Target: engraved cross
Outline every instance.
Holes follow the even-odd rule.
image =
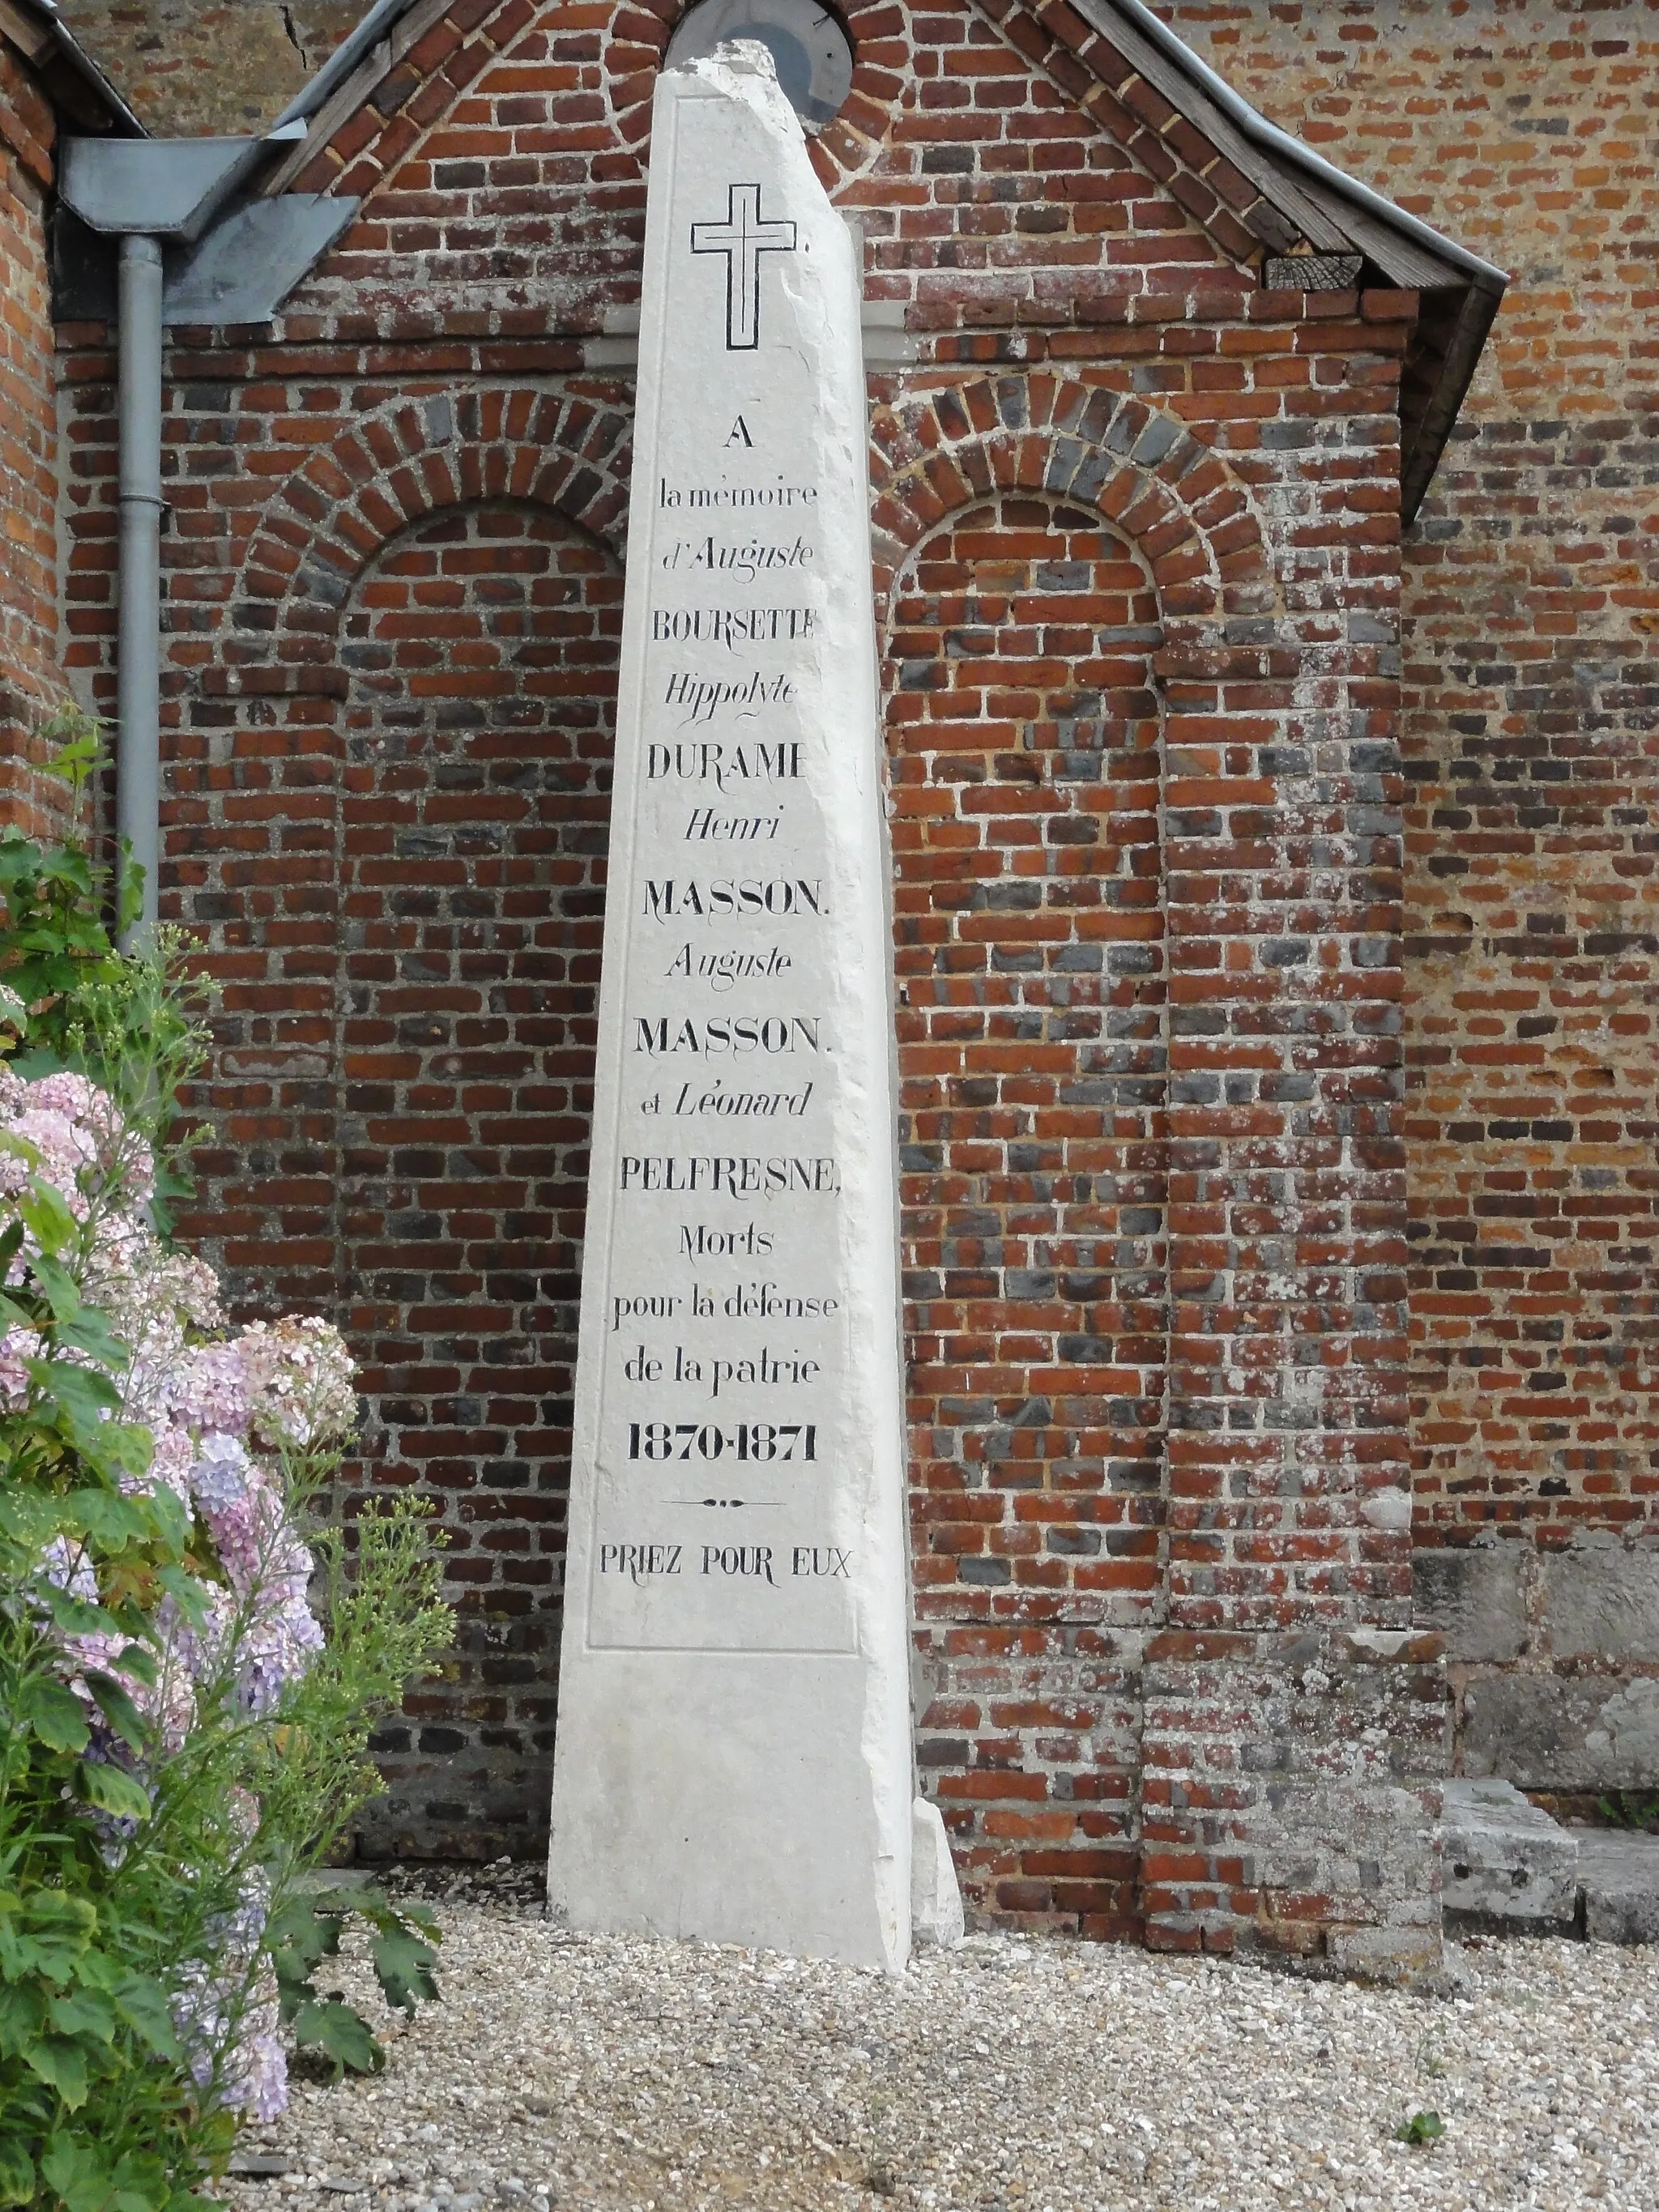
[[[726,257],[726,349],[731,351],[758,349],[760,257],[763,252],[793,252],[797,244],[797,225],[790,219],[762,220],[760,185],[729,185],[727,219],[692,223],[690,237],[693,253],[724,252]]]

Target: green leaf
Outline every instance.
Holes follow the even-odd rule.
[[[89,1802],[116,1818],[148,1821],[152,1813],[151,1799],[143,1785],[124,1769],[106,1763],[82,1760],[76,1771],[81,1791]]]
[[[134,862],[131,841],[124,838],[118,842],[117,936],[122,936],[138,918],[143,908],[143,889],[146,875],[143,866]]]
[[[33,1889],[25,1899],[9,1893],[0,1896],[0,1918],[9,1913],[33,1927],[88,1939],[97,1925],[97,1909],[88,1899],[56,1889]]]
[[[377,1887],[363,1887],[352,1891],[336,1893],[346,1905],[381,1932],[415,1929],[435,1947],[442,1942],[442,1934],[432,1909],[420,1899],[405,1899],[394,1905]]]
[[[1402,2123],[1395,2130],[1395,2140],[1416,2147],[1422,2147],[1441,2137],[1445,2132],[1444,2123],[1437,2111],[1419,2111],[1407,2121]]]
[[[128,2152],[121,2157],[115,2169],[116,2192],[111,2203],[111,2212],[167,2212],[167,2208],[177,2206],[179,2212],[223,2212],[207,2196],[175,2192],[167,2161],[154,2154]],[[216,2116],[199,2119],[195,2131],[197,2153],[202,2166],[210,2166],[223,2118]],[[234,2134],[223,2143],[227,2152],[234,2137]]]
[[[58,1407],[69,1430],[70,1439],[83,1449],[96,1449],[99,1429],[105,1416],[118,1409],[121,1397],[105,1374],[60,1360],[27,1359],[24,1364],[40,1392]]]
[[[79,1948],[62,1941],[41,1940],[0,1925],[0,1970],[9,1980],[17,1981],[27,1976],[38,1976],[55,1984],[67,1984],[75,1978],[80,1958]]]
[[[179,2047],[167,1995],[161,1984],[147,1977],[131,1975],[116,1989],[114,1995],[118,2010],[156,2056],[166,2058],[176,2057]]]
[[[38,1559],[41,1550],[55,1534],[63,1533],[66,1525],[61,1501],[51,1500],[34,1494],[0,1489],[0,1531],[28,1551],[31,1566]]]
[[[338,1998],[323,2002],[307,2002],[300,2008],[293,2026],[297,2047],[321,2049],[333,2062],[338,2073],[346,2069],[363,2074],[379,2071],[385,2064],[385,2052],[358,2012]]]
[[[53,2136],[40,2162],[41,2174],[70,2212],[104,2212],[113,2187],[112,2176],[92,2146],[60,2132]]]
[[[114,1335],[105,1316],[95,1309],[83,1307],[76,1316],[59,1326],[58,1340],[87,1354],[112,1373],[124,1374],[131,1365],[131,1355],[126,1345]]]
[[[49,1677],[37,1676],[24,1680],[16,1700],[16,1714],[50,1749],[72,1754],[84,1751],[90,1740],[90,1732],[82,1705],[68,1688]]]
[[[21,2054],[24,2063],[39,2078],[55,2089],[65,2106],[73,2112],[86,2102],[88,2092],[86,2056],[80,2044],[64,2036],[46,2036],[27,2046]]]
[[[106,1672],[88,1669],[83,1677],[109,1724],[131,1748],[142,1752],[149,1746],[149,1727],[123,1686]]]
[[[157,1572],[156,1580],[161,1589],[174,1600],[188,1623],[199,1632],[205,1624],[208,1617],[211,1594],[207,1585],[179,1566],[168,1564]]]
[[[27,2206],[33,2200],[35,2193],[35,2171],[33,2160],[22,2143],[14,2140],[0,2140],[0,2206]]]
[[[60,1323],[72,1323],[82,1312],[82,1299],[79,1287],[67,1268],[50,1254],[58,1247],[55,1243],[30,1261],[30,1271],[43,1292],[55,1320]],[[57,1193],[47,1185],[42,1194],[60,1205]],[[65,1212],[64,1218],[70,1222],[72,1233],[72,1218]],[[26,1206],[22,1210],[27,1220],[28,1217]]]
[[[91,2035],[105,2044],[112,2041],[117,2022],[114,2008],[102,1995],[82,1985],[50,2001],[48,2013],[52,2026],[59,2034],[73,2037]]]
[[[326,1910],[315,1893],[291,1897],[271,1915],[267,1923],[266,1940],[275,1956],[279,1978],[283,1975],[286,1962],[289,1979],[307,1977],[323,1958],[338,1955],[342,1923],[340,1910]]]
[[[42,1592],[55,1626],[65,1635],[103,1635],[116,1632],[117,1625],[113,1618],[102,1606],[82,1600],[47,1582]]]
[[[122,1672],[153,1689],[157,1683],[158,1671],[155,1654],[147,1645],[135,1642],[128,1644],[117,1656],[114,1664]]]
[[[60,1193],[38,1176],[32,1178],[29,1188],[14,1201],[20,1216],[39,1246],[40,1257],[31,1264],[50,1300],[53,1291],[41,1271],[76,1237],[76,1221]],[[68,1310],[70,1316],[79,1308],[79,1293],[61,1268],[55,1271],[74,1294],[74,1303]]]
[[[71,725],[66,716],[54,715],[42,733],[50,738],[57,734],[59,726],[67,726],[70,731],[44,764],[45,773],[67,783],[77,793],[97,766],[100,755],[100,724],[94,715],[78,716]]]
[[[109,1994],[125,1978],[125,1969],[106,1952],[95,1947],[89,1947],[81,1954],[76,1965],[76,1979],[82,1984]]]
[[[118,1553],[132,1543],[144,1543],[151,1539],[154,1522],[138,1500],[94,1489],[82,1489],[71,1493],[64,1504],[80,1528],[106,1552]]]
[[[182,1500],[167,1482],[158,1482],[146,1501],[160,1540],[172,1552],[181,1554],[188,1547],[191,1522]],[[123,1442],[122,1460],[136,1475],[148,1474],[154,1450],[154,1434],[142,1424],[112,1425],[109,1434],[120,1439],[131,1438],[135,1449],[128,1455]]]
[[[45,2023],[44,2003],[38,1991],[27,1982],[0,1982],[0,2056],[16,2056],[28,2041],[39,2035]]]
[[[377,1977],[388,2004],[413,2015],[418,2000],[436,2001],[440,1994],[431,1972],[437,1957],[431,1946],[412,1933],[395,1929],[374,1938],[370,1949]]]

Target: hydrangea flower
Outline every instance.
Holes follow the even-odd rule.
[[[240,1342],[208,1344],[189,1351],[173,1364],[168,1383],[173,1417],[189,1430],[239,1438],[246,1433],[249,1423],[251,1392],[246,1362]]]
[[[349,1431],[356,1419],[355,1366],[337,1331],[318,1318],[288,1317],[271,1325],[258,1321],[244,1330],[238,1342],[252,1392],[252,1425],[260,1442],[275,1449],[286,1445],[301,1448]]]
[[[84,1677],[87,1670],[114,1673],[154,1730],[152,1759],[178,1753],[199,1720],[204,1698],[226,1696],[242,1714],[270,1714],[325,1645],[307,1596],[314,1563],[289,1513],[285,1455],[343,1439],[355,1420],[354,1367],[340,1334],[321,1320],[293,1317],[227,1330],[214,1272],[201,1261],[167,1252],[149,1222],[155,1161],[124,1127],[115,1103],[81,1075],[64,1072],[27,1084],[0,1061],[0,1231],[21,1217],[13,1203],[36,1184],[50,1185],[83,1232],[79,1278],[86,1303],[100,1307],[128,1354],[118,1418],[149,1429],[153,1448],[147,1473],[122,1478],[129,1494],[168,1487],[193,1516],[212,1555],[203,1565],[196,1616],[169,1594],[153,1609],[157,1680],[148,1685],[116,1664],[128,1640],[120,1635],[62,1636],[65,1680],[85,1700],[94,1735],[86,1757],[118,1759],[144,1780],[143,1765],[108,1733]],[[226,2104],[262,2119],[274,2117],[288,2101],[276,1985],[267,1964],[255,1972],[269,1900],[259,1876],[214,1932],[211,1958],[188,1965],[179,1978],[174,2012],[199,2086],[217,2079]],[[0,1337],[0,1411],[25,1405],[33,1387],[26,1364],[44,1350],[40,1332],[15,1327]],[[93,1568],[59,1538],[41,1561],[57,1587],[92,1602],[100,1595]],[[27,1233],[6,1279],[21,1284],[36,1249]],[[131,1833],[106,1820],[106,1849],[120,1854]],[[251,1801],[236,1809],[252,1839],[258,1812]]]
[[[185,2049],[192,2077],[202,2089],[212,2083],[216,2063],[223,2063],[220,2089],[225,2106],[260,2121],[275,2118],[288,2106],[287,2069],[279,2035],[280,2016],[277,1984],[268,1960],[254,1967],[269,1910],[269,1892],[264,1875],[257,1869],[246,1878],[238,1905],[214,1926],[214,1967],[198,1963],[185,1968],[172,2003],[175,2027]],[[227,2054],[233,2025],[238,2032]]]

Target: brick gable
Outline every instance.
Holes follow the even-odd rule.
[[[1397,767],[1401,376],[1421,322],[1414,291],[1268,292],[1120,137],[967,0],[927,15],[895,6],[858,18],[870,102],[824,153],[866,241],[877,604],[890,634],[888,696],[902,1006],[922,1755],[981,1907],[1014,1920],[1407,1965],[1425,1955],[1439,1684],[1434,1650],[1410,1638]],[[628,310],[636,300],[643,185],[636,122],[666,21],[644,9],[415,9],[374,80],[322,118],[294,174],[366,194],[359,218],[270,331],[178,332],[169,357],[167,911],[199,933],[224,983],[195,1221],[250,1304],[308,1303],[346,1322],[367,1369],[365,1481],[418,1482],[441,1502],[464,1628],[456,1664],[382,1741],[395,1795],[364,1849],[532,1850],[543,1820],[568,1428],[570,1334],[602,866],[616,584],[629,478]],[[106,353],[70,333],[74,653],[88,681],[107,683],[113,434]],[[1184,177],[1227,182],[1205,146],[1140,115]],[[1396,1869],[1368,1893],[1355,1838],[1397,1832]]]

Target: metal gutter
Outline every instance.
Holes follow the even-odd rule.
[[[117,835],[123,893],[130,869],[143,871],[141,911],[120,939],[123,951],[145,950],[153,940],[158,917],[160,839],[160,706],[162,377],[162,252],[156,238],[140,233],[122,237],[119,262],[118,448],[119,577],[117,689]]]
[[[356,210],[355,198],[319,204],[314,196],[252,205],[237,202],[259,167],[305,137],[304,122],[296,118],[262,138],[123,139],[74,137],[64,141],[58,174],[62,205],[92,232],[118,240],[118,574],[116,757],[118,862],[124,901],[132,875],[142,878],[137,914],[120,939],[123,951],[142,950],[153,941],[158,919],[161,773],[161,684],[163,356],[168,278],[164,246],[174,255],[174,314],[234,311],[252,319],[265,319]]]
[[[1317,154],[1301,141],[1269,122],[1211,68],[1141,0],[1071,0],[1079,14],[1106,38],[1111,37],[1110,14],[1121,15],[1194,80],[1207,98],[1255,143],[1291,162],[1329,189],[1463,270],[1480,289],[1501,294],[1510,280],[1507,273],[1442,234]]]
[[[227,204],[260,165],[288,149],[304,132],[298,123],[265,137],[131,140],[70,136],[64,141],[58,189],[65,205],[94,231],[122,236],[138,231],[173,242],[192,244],[203,237]]]

